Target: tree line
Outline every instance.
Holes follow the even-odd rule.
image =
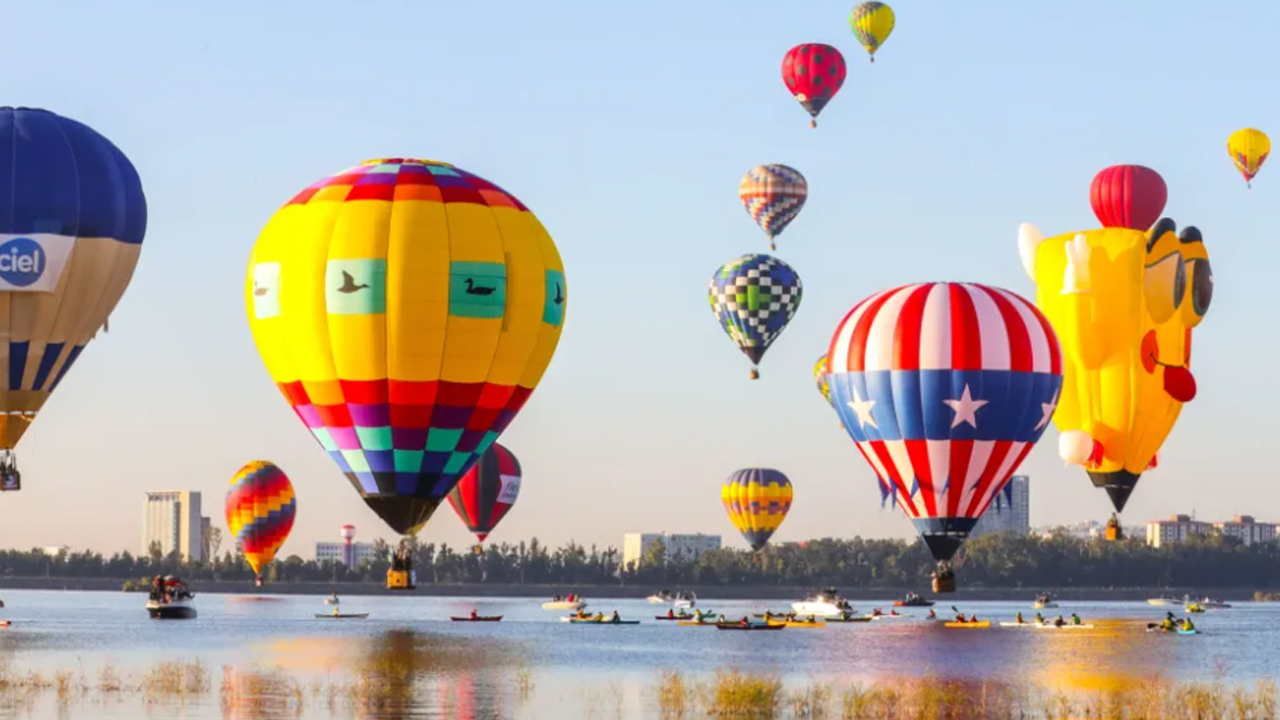
[[[553,550],[536,541],[459,548],[409,540],[419,585],[475,583],[549,585],[571,588],[596,585],[625,585],[649,589],[691,586],[806,586],[926,588],[935,562],[921,542],[856,538],[849,540],[821,540],[767,547],[759,553],[725,548],[693,557],[669,556],[659,542],[649,548],[642,561],[624,566],[617,548],[585,547],[574,542]],[[1061,533],[1039,536],[998,533],[969,540],[954,564],[965,587],[1195,587],[1270,588],[1280,584],[1280,543],[1246,546],[1233,538],[1214,535],[1153,549],[1139,540],[1080,539]],[[0,551],[0,577],[137,579],[172,573],[190,581],[209,580],[249,581],[254,575],[241,555],[228,551],[208,562],[186,562],[154,545],[145,556],[123,552],[107,557],[95,552]],[[270,564],[263,572],[266,582],[383,582],[393,548],[379,539],[371,559],[351,568],[335,562],[316,563],[293,554]]]

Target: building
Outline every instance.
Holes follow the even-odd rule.
[[[355,527],[349,524],[344,524],[340,530],[340,536],[343,544],[341,556],[341,562],[348,567],[358,566],[359,563],[356,561],[354,545]]]
[[[1236,538],[1246,545],[1260,544],[1270,542],[1276,539],[1276,525],[1269,523],[1257,523],[1252,516],[1238,515],[1229,521],[1214,523],[1214,527],[1222,536]]]
[[[204,519],[201,513],[201,493],[197,491],[160,491],[146,493],[141,554],[145,557],[154,543],[158,544],[164,556],[177,552],[184,561],[203,561],[203,541]]]
[[[631,564],[639,565],[648,554],[655,543],[661,541],[665,548],[664,559],[670,561],[678,557],[695,558],[705,552],[721,549],[721,539],[720,535],[653,533],[626,533],[623,539],[623,568]]]
[[[200,517],[201,537],[201,551],[202,559],[208,560],[212,559],[213,552],[210,543],[212,536],[211,530],[212,528],[211,519],[208,515]]]
[[[970,538],[995,532],[1015,532],[1024,536],[1031,531],[1029,509],[1029,475],[1013,475],[1003,490],[997,493],[991,504],[979,519],[970,534]]]
[[[1158,548],[1166,544],[1181,542],[1186,540],[1193,535],[1203,535],[1211,533],[1214,529],[1212,523],[1195,520],[1193,517],[1183,514],[1176,514],[1165,520],[1148,522],[1146,528],[1147,545]]]
[[[341,563],[349,567],[358,567],[366,562],[373,562],[376,558],[375,544],[371,543],[362,543],[354,542],[349,545],[345,542],[317,542],[315,546],[315,562],[332,562]],[[353,562],[347,563],[343,553],[348,553]]]

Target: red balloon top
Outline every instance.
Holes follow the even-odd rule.
[[[1104,227],[1121,227],[1144,231],[1148,230],[1159,218],[1167,201],[1167,188],[1163,179],[1155,170],[1139,165],[1116,165],[1104,169],[1094,177],[1090,191],[1090,200],[1094,213]]]

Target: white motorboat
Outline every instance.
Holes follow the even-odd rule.
[[[852,606],[846,600],[841,597],[835,589],[828,588],[811,594],[803,600],[792,603],[792,609],[797,616],[813,615],[819,617],[827,617],[838,616],[853,610]]]
[[[579,597],[575,597],[573,601],[567,600],[555,600],[543,603],[541,607],[545,610],[580,610],[586,607],[587,603]]]
[[[675,599],[673,603],[673,607],[678,610],[683,609],[693,609],[696,605],[696,594],[692,592],[681,592]]]
[[[675,600],[675,596],[667,590],[661,590],[647,597],[647,601],[651,604],[665,604],[673,602]]]
[[[1148,604],[1154,606],[1162,606],[1183,605],[1185,600],[1166,595],[1158,598],[1151,598],[1147,600]]]
[[[1206,597],[1201,599],[1198,603],[1201,607],[1208,609],[1221,609],[1232,608],[1231,604],[1225,602],[1219,598],[1214,598]],[[1,604],[0,607],[4,607]]]
[[[1046,592],[1039,595],[1033,604],[1033,609],[1041,609],[1058,608],[1059,606],[1056,600],[1051,594]]]
[[[157,577],[154,582],[146,607],[151,618],[156,619],[190,619],[197,617],[197,612],[194,606],[194,594],[190,592],[185,583],[176,577],[168,576],[163,578]]]
[[[331,606],[336,606],[340,605],[340,599],[336,593],[331,596],[324,599],[324,604]]]

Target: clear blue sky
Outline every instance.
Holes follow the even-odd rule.
[[[273,388],[252,344],[241,296],[245,263],[260,228],[278,207],[306,184],[370,157],[406,154],[447,160],[503,185],[533,209],[557,240],[574,294],[559,351],[536,395],[502,439],[522,460],[527,474],[518,506],[491,538],[619,543],[624,531],[710,531],[740,545],[718,502],[719,480],[739,466],[776,466],[796,483],[796,506],[775,538],[913,534],[906,519],[879,507],[875,479],[812,385],[811,368],[846,309],[875,290],[917,280],[966,280],[998,285],[1035,297],[1016,253],[1016,225],[1030,220],[1049,235],[1097,226],[1086,199],[1091,176],[1106,164],[1134,162],[1156,167],[1169,184],[1168,216],[1203,229],[1218,283],[1212,311],[1196,333],[1193,363],[1202,392],[1171,435],[1158,470],[1145,477],[1124,514],[1127,524],[1193,508],[1203,518],[1243,512],[1280,520],[1275,470],[1277,227],[1280,223],[1280,166],[1266,167],[1248,192],[1223,149],[1229,131],[1254,124],[1280,140],[1280,100],[1275,93],[1280,5],[1224,0],[1211,12],[1187,0],[946,3],[896,0],[897,31],[870,67],[847,27],[848,2],[654,2],[646,3],[228,2],[197,5],[80,2],[6,3],[0,13],[0,103],[43,107],[88,123],[114,141],[137,165],[149,199],[150,222],[140,266],[112,321],[70,373],[19,448],[25,488],[0,498],[0,546],[66,544],[137,551],[144,489],[199,488],[217,524],[228,477],[248,459],[273,459],[291,475],[299,496],[299,519],[285,551],[311,556],[310,543],[353,521],[363,538],[388,535]],[[736,199],[737,180],[749,167],[764,162],[790,163],[809,178],[809,204],[781,238],[778,255],[798,269],[807,290],[799,313],[765,358],[759,382],[707,311],[706,282],[718,264],[768,245]],[[1036,524],[1106,517],[1110,503],[1078,470],[1061,467],[1052,430],[1024,466],[1033,474],[1032,519]],[[850,78],[813,130],[780,79],[779,61],[792,44],[833,42],[850,60]],[[452,511],[443,507],[422,537],[458,543],[468,538]]]

